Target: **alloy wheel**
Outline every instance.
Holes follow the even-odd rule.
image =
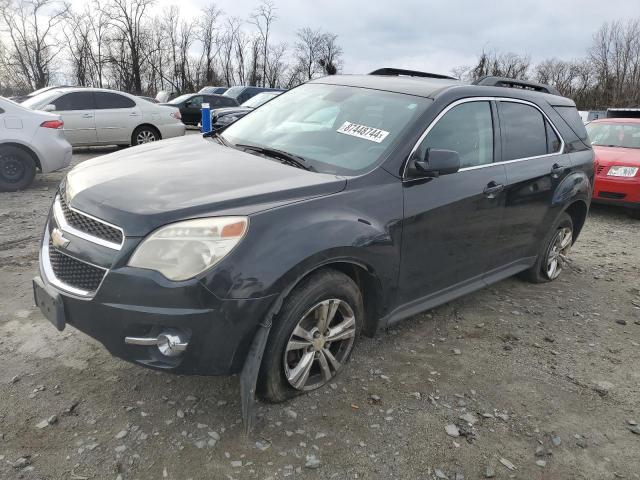
[[[554,280],[559,276],[564,266],[568,261],[568,257],[567,256],[572,245],[572,230],[568,227],[561,227],[557,232],[550,244],[550,245],[547,255],[547,259],[545,273],[549,280]]]
[[[284,372],[289,384],[296,389],[306,391],[315,389],[326,383],[335,376],[347,359],[355,341],[356,333],[356,321],[354,312],[350,305],[344,300],[333,298],[319,302],[307,311],[295,327],[286,345],[284,355]]]
[[[137,134],[136,139],[136,144],[139,145],[148,143],[156,141],[156,138],[155,133],[149,130],[142,130]]]

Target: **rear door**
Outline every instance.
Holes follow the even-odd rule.
[[[540,108],[527,102],[506,99],[498,102],[498,109],[502,134],[502,159],[506,167],[506,201],[502,227],[499,240],[501,250],[498,256],[492,259],[492,266],[497,267],[513,262],[531,260],[537,253],[542,238],[548,230],[550,219],[555,218],[552,208],[554,192],[559,184],[565,179],[571,168],[571,162],[568,154],[563,153],[564,145],[556,129]]]
[[[506,180],[504,165],[495,163],[500,147],[495,118],[495,107],[487,100],[465,100],[448,108],[431,127],[418,149],[420,156],[429,148],[457,151],[460,156],[462,166],[459,172],[434,178],[407,179],[403,182],[405,204],[399,296],[399,303],[428,302],[430,297],[444,297],[450,292],[458,293],[467,286],[476,288],[483,283],[483,275],[490,258],[495,254],[504,203],[502,188]]]
[[[95,112],[95,119],[98,141],[100,144],[130,144],[133,130],[142,121],[141,112],[135,101],[128,97],[114,92],[103,92],[95,91],[94,95],[96,107]]]
[[[72,92],[63,95],[51,102],[56,108],[55,113],[60,115],[64,123],[63,129],[65,137],[70,144],[74,146],[81,145],[95,145],[97,142],[93,93],[90,91],[83,91],[81,92]]]

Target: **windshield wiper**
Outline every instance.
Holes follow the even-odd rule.
[[[225,139],[221,135],[223,129],[218,129],[216,130],[212,130],[208,132],[206,132],[202,134],[203,138],[214,138],[219,141],[222,145],[230,147],[233,146],[232,144]]]
[[[316,171],[315,168],[308,164],[307,160],[300,156],[281,150],[262,146],[242,144],[236,144],[235,147],[248,150],[278,159],[284,163],[292,166],[310,171]]]

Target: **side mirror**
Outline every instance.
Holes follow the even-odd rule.
[[[47,104],[41,109],[46,112],[51,112],[56,110],[56,106],[52,104]]]
[[[460,160],[458,152],[450,150],[432,149],[428,149],[423,159],[421,158],[411,158],[409,171],[415,176],[437,177],[441,175],[456,173],[460,168]]]

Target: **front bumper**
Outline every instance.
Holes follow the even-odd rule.
[[[95,297],[88,299],[74,296],[51,285],[46,278],[40,279],[46,288],[58,293],[63,304],[64,322],[61,327],[68,324],[101,342],[111,354],[124,360],[145,366],[184,374],[207,375],[226,375],[240,372],[252,340],[261,320],[267,313],[272,297],[247,300],[221,300],[209,292],[198,282],[175,288],[164,286],[132,268],[125,268],[118,271],[109,271]],[[125,343],[125,337],[155,337],[166,330],[177,330],[185,332],[189,339],[189,344],[185,352],[176,358],[162,355],[156,346],[129,345]]]
[[[40,278],[34,280],[34,292],[38,305],[59,330],[68,324],[101,342],[112,355],[137,364],[182,374],[213,375],[225,375],[240,372],[254,335],[272,304],[274,296],[249,299],[222,299],[213,294],[197,279],[180,282],[171,282],[156,271],[127,267],[127,261],[140,239],[127,237],[119,251],[94,243],[89,236],[84,238],[51,215],[45,231],[43,244],[40,251]],[[168,331],[180,331],[189,340],[187,349],[178,356],[164,356],[156,345],[133,345],[125,343],[125,337],[155,337]],[[69,280],[84,280],[83,266],[100,269],[105,272],[93,290],[85,291],[73,287]],[[62,270],[54,268],[54,264],[60,265],[61,255],[70,263]],[[52,309],[63,312],[57,316],[51,314]],[[60,228],[63,236],[61,243]]]
[[[640,208],[640,176],[630,177],[612,177],[604,175],[598,175],[595,182],[593,198],[594,202],[618,205],[633,208]]]

